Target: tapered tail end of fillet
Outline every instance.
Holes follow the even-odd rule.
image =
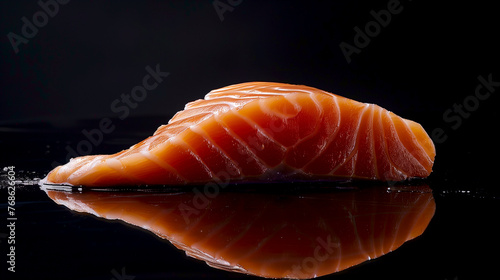
[[[44,184],[52,184],[61,183],[63,182],[59,182],[57,179],[59,171],[60,170],[62,166],[57,166],[47,174],[47,175],[43,180]]]
[[[56,167],[47,174],[43,179],[39,181],[39,186],[43,189],[57,189],[66,190],[68,187],[72,189],[73,185],[67,182],[61,174],[60,170],[65,166],[63,165]]]
[[[49,175],[55,170],[53,170],[44,178],[39,181],[38,184],[43,191],[53,190],[62,191],[71,191],[69,192],[77,191],[81,191],[81,186],[74,186],[70,184],[66,183],[57,183],[50,180]]]

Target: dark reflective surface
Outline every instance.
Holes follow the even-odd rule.
[[[220,269],[273,278],[311,278],[330,274],[381,256],[398,248],[405,242],[422,234],[436,211],[431,189],[426,185],[388,190],[386,186],[365,187],[350,189],[339,189],[328,186],[319,190],[286,191],[287,186],[270,186],[265,188],[283,188],[279,194],[260,191],[242,192],[247,186],[235,186],[240,191],[204,192],[202,187],[192,192],[173,193],[123,192],[105,192],[89,191],[77,193],[47,190],[48,196],[56,202],[78,212],[87,213],[110,220],[118,219],[147,230],[170,242],[190,256],[205,261],[208,265]],[[171,248],[165,247],[166,252]]]

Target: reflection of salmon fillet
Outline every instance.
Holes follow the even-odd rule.
[[[431,171],[435,154],[434,144],[419,124],[402,118],[374,104],[365,104],[310,87],[266,82],[252,82],[234,85],[211,91],[204,99],[189,103],[165,125],[160,126],[153,135],[128,149],[112,155],[83,156],[73,159],[65,165],[56,168],[48,174],[45,183],[62,183],[97,187],[118,185],[163,184],[173,185],[206,182],[218,179],[245,180],[281,180],[327,178],[351,178],[385,180],[402,180],[413,177],[427,177]]]
[[[389,191],[379,186],[350,191],[283,193],[255,192],[221,192],[214,196],[200,192],[166,193],[128,192],[65,192],[46,190],[48,196],[56,202],[73,210],[112,220],[119,219],[147,230],[169,241],[190,256],[204,261],[215,268],[273,278],[307,279],[333,273],[381,256],[397,249],[405,242],[422,234],[433,217],[436,208],[431,189],[427,186],[413,186],[419,192],[398,191]]]

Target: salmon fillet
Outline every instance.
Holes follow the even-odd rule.
[[[398,181],[416,177],[426,177],[431,173],[435,155],[435,145],[420,124],[403,118],[374,104],[366,104],[307,86],[265,82],[250,82],[229,86],[209,92],[204,99],[190,102],[165,125],[160,126],[152,136],[127,149],[112,155],[97,155],[77,157],[51,171],[42,182],[52,184],[63,184],[96,187],[142,185],[179,185],[223,180],[238,181],[258,181],[336,179],[361,179]]]
[[[392,192],[378,186],[349,191],[309,192],[292,193],[222,192],[212,198],[200,192],[165,193],[123,192],[66,192],[46,190],[49,197],[57,203],[79,212],[88,213],[110,220],[118,219],[149,231],[170,242],[189,256],[205,261],[209,265],[219,269],[271,278],[309,279],[337,272],[361,263],[384,255],[399,248],[404,243],[421,235],[429,224],[435,212],[436,205],[430,188],[424,185],[411,187],[412,192],[396,190]],[[171,248],[159,248],[168,254]]]

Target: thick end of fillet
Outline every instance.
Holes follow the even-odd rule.
[[[433,142],[422,126],[420,124],[410,120],[405,120],[406,122],[409,127],[415,136],[418,142],[425,152],[431,161],[434,162],[435,157],[436,153],[435,147]],[[432,168],[432,166],[429,167]]]

